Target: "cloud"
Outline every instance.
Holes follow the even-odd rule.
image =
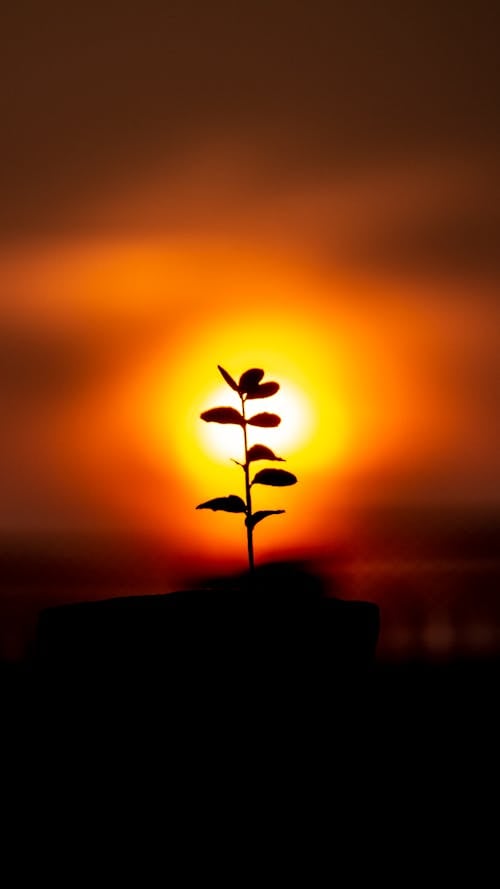
[[[61,4],[10,4],[0,36],[0,62],[3,136],[0,148],[0,392],[0,405],[8,421],[8,453],[1,470],[10,492],[7,506],[28,520],[37,489],[39,515],[57,490],[62,498],[53,515],[94,515],[124,484],[132,460],[139,488],[156,468],[136,443],[132,427],[122,464],[117,457],[113,385],[163,349],[166,364],[179,319],[185,324],[202,309],[225,312],[249,286],[252,268],[263,254],[307,271],[324,289],[316,302],[313,282],[307,292],[309,305],[321,316],[327,302],[359,313],[359,327],[377,340],[378,317],[393,314],[402,339],[425,303],[432,307],[415,334],[415,374],[428,372],[437,403],[455,409],[457,425],[442,419],[444,450],[454,448],[460,467],[480,458],[496,472],[493,448],[481,442],[497,403],[496,356],[491,296],[499,280],[497,34],[490,3],[464,7],[447,1],[403,13],[399,4],[305,5],[278,1],[238,9],[228,1],[215,4],[175,3],[81,5],[70,10]],[[83,472],[84,448],[72,459],[63,420],[82,411],[81,434],[92,424],[92,458]],[[107,465],[124,466],[120,483],[85,510],[92,483],[105,485]],[[485,322],[470,348],[454,332],[482,317]],[[341,275],[365,278],[368,287],[343,291],[336,286]],[[383,288],[394,278],[398,283],[398,297],[386,302]],[[469,311],[463,312],[463,293],[469,294]],[[449,429],[464,436],[459,448]],[[360,348],[354,334],[345,348]],[[109,451],[102,443],[106,418]]]
[[[0,404],[18,414],[26,410],[37,412],[65,407],[71,402],[103,387],[161,345],[167,346],[170,336],[170,322],[168,309],[144,314],[140,312],[133,318],[119,318],[93,326],[82,327],[77,324],[70,327],[38,326],[31,323],[0,324]]]
[[[113,193],[143,180],[148,171],[166,168],[174,178],[186,155],[218,138],[222,144],[251,146],[258,163],[264,163],[298,181],[333,172],[336,178],[421,156],[443,156],[456,149],[494,152],[498,146],[497,25],[492,5],[478,2],[473,7],[446,0],[403,16],[398,4],[359,3],[340,7],[324,1],[309,8],[281,0],[235,9],[233,3],[149,3],[140,6],[130,3],[78,6],[70,11],[57,1],[39,10],[32,4],[15,4],[5,13],[0,41],[0,74],[3,136],[0,151],[0,231],[7,240],[79,230],[81,206],[92,205],[103,192]]]

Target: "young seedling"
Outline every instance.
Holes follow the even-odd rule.
[[[237,383],[225,369],[218,365],[218,370],[230,388],[238,394],[241,404],[241,412],[232,407],[216,407],[203,412],[200,416],[203,421],[224,424],[238,425],[242,428],[244,449],[244,464],[232,459],[244,472],[245,500],[234,494],[222,497],[215,498],[200,504],[195,508],[245,514],[245,521],[250,575],[254,573],[253,531],[256,524],[271,515],[283,514],[286,510],[280,509],[252,511],[252,486],[258,484],[281,487],[295,484],[297,480],[296,476],[285,470],[273,468],[262,469],[256,473],[250,482],[250,464],[260,460],[282,462],[283,458],[276,456],[270,448],[262,444],[254,444],[249,449],[247,438],[247,425],[268,428],[279,426],[281,419],[277,414],[265,412],[255,414],[247,419],[246,412],[246,403],[250,400],[272,397],[279,389],[279,384],[273,381],[261,383],[264,373],[262,369],[252,368],[244,372]]]

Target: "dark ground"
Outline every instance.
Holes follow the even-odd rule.
[[[36,838],[61,863],[61,837],[77,847],[64,878],[72,883],[75,870],[91,860],[94,874],[103,855],[115,872],[139,846],[139,835],[146,832],[153,860],[160,856],[164,879],[171,876],[171,858],[186,848],[181,868],[201,867],[205,875],[215,855],[217,870],[229,867],[232,884],[239,884],[258,865],[254,880],[262,879],[263,858],[278,867],[277,883],[289,865],[296,881],[310,885],[313,870],[325,855],[331,882],[349,848],[349,874],[366,865],[369,875],[387,876],[397,859],[398,882],[436,865],[436,852],[448,878],[464,852],[473,853],[475,877],[486,860],[478,842],[494,853],[497,822],[499,733],[497,725],[500,661],[475,658],[437,663],[382,661],[378,655],[379,612],[374,604],[323,599],[312,587],[287,597],[265,588],[260,596],[246,590],[186,591],[165,596],[113,600],[49,609],[41,614],[36,647],[27,661],[1,666],[3,808],[26,847]],[[141,881],[150,859],[141,857]],[[117,834],[118,850],[110,841]]]
[[[0,664],[3,735],[15,758],[21,748],[37,750],[46,742],[63,757],[88,743],[88,755],[114,742],[123,750],[173,751],[182,759],[195,740],[198,751],[211,749],[223,766],[223,752],[230,737],[242,754],[256,736],[263,756],[267,745],[296,750],[295,767],[300,768],[301,753],[325,759],[360,749],[370,756],[415,757],[433,769],[446,768],[461,751],[461,773],[474,764],[496,766],[497,724],[500,681],[500,658],[455,658],[432,662],[421,660],[383,661],[377,651],[380,615],[376,604],[322,598],[313,590],[269,594],[268,587],[259,594],[245,590],[196,590],[162,596],[115,599],[47,609],[40,614],[36,644],[24,662]]]

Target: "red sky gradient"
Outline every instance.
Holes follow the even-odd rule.
[[[0,152],[0,405],[3,433],[0,511],[1,552],[82,552],[150,540],[163,556],[157,584],[175,582],[195,560],[199,570],[243,564],[244,540],[238,517],[195,513],[196,502],[239,490],[238,469],[203,446],[197,417],[218,385],[218,362],[236,375],[254,364],[302,394],[310,414],[310,433],[286,455],[300,485],[283,492],[266,491],[261,504],[287,508],[287,513],[256,530],[256,555],[333,552],[341,539],[362,553],[359,516],[374,509],[498,509],[500,497],[499,416],[500,354],[497,49],[491,4],[441,3],[410,13],[396,4],[356,4],[339,12],[320,2],[312,8],[274,2],[237,11],[233,4],[86,4],[80,8],[22,3],[7,11],[1,39],[3,137]],[[273,429],[262,437],[272,447]]]

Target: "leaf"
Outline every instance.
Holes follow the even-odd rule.
[[[261,470],[256,474],[251,484],[261,484],[275,486],[287,486],[295,484],[297,481],[297,477],[293,474],[287,471],[279,469],[274,469],[270,468]]]
[[[263,427],[275,427],[279,425],[282,419],[277,415],[272,413],[263,412],[255,415],[253,417],[249,418],[247,422],[251,425]]]
[[[269,381],[271,382],[266,382],[259,385],[254,389],[248,392],[247,397],[249,399],[266,398],[271,396],[277,393],[280,387],[278,382]]]
[[[228,495],[230,496],[215,498],[198,505],[195,509],[210,509],[214,511],[224,511],[232,513],[246,513],[246,507],[244,501],[239,496],[233,495]]]
[[[201,419],[207,422],[215,422],[223,424],[234,424],[244,426],[244,420],[241,414],[234,407],[218,407],[207,410],[200,415]]]
[[[281,514],[285,512],[282,508],[277,510],[266,510],[258,511],[251,516],[245,519],[245,523],[248,527],[252,528],[258,523],[268,516],[277,514]]]
[[[240,393],[249,393],[255,390],[264,375],[264,370],[257,368],[253,368],[246,371],[240,376],[239,385],[239,389]]]
[[[256,444],[249,449],[247,457],[248,463],[259,460],[267,460],[285,462],[283,458],[276,456],[270,448],[260,444]]]
[[[217,365],[219,371],[224,379],[228,384],[234,391],[238,391],[238,385],[228,372],[224,368],[219,365]]]

